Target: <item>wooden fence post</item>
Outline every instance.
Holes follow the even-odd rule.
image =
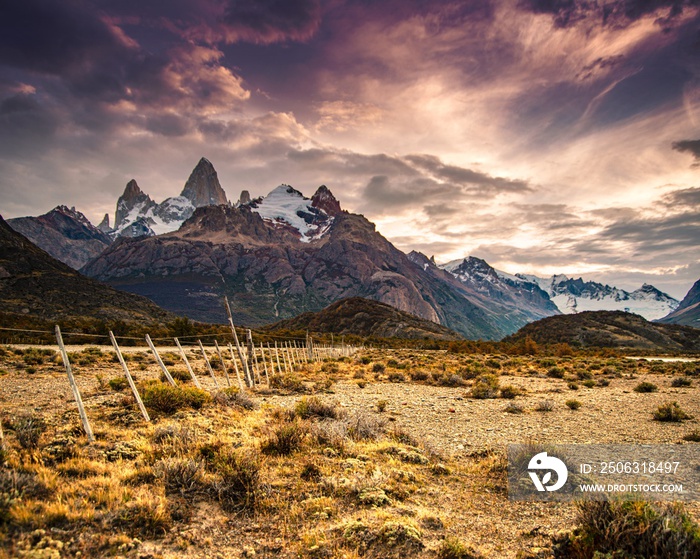
[[[246,352],[247,364],[248,368],[251,372],[251,375],[254,383],[259,383],[259,376],[256,369],[254,362],[254,348],[252,338],[252,333],[250,329],[246,329]]]
[[[228,373],[227,366],[224,359],[220,348],[216,339],[214,341],[215,347],[221,363],[222,367],[224,371],[227,382],[228,387],[232,387],[231,386],[230,378]]]
[[[236,374],[239,387],[239,390],[242,392],[244,389],[243,384],[238,367],[236,359],[234,354],[232,345],[228,344],[229,349],[231,354],[231,358],[233,362]]]
[[[208,370],[211,376],[214,381],[215,386],[218,391],[219,385],[207,356],[201,340],[198,340],[199,346],[201,350],[202,354]]]
[[[192,378],[193,382],[197,388],[202,389],[202,387],[189,362],[186,353],[179,342],[178,338],[173,338],[180,352],[182,358],[185,363],[191,378]]]
[[[171,375],[160,357],[152,341],[149,334],[146,334],[145,338],[149,346],[152,351],[157,362],[164,374],[169,383],[173,386],[176,386],[176,382]]]
[[[247,364],[247,362],[244,358],[236,331],[233,321],[230,306],[227,297],[225,297],[225,304],[227,312],[229,322],[234,338],[238,355],[242,365],[248,387],[252,387],[253,384]]]
[[[79,414],[89,443],[93,443],[95,438],[88,419],[79,390],[73,375],[71,367],[63,341],[59,325],[55,325],[55,333],[61,355],[64,363],[71,388],[79,410]]]
[[[266,378],[267,383],[267,387],[270,388],[270,379],[269,377],[268,370],[265,358],[263,345],[261,341],[260,343],[260,351]]]
[[[121,352],[114,335],[110,329],[109,333],[110,339],[117,355],[119,361],[123,369],[130,387],[139,407],[140,410],[144,418],[147,422],[150,422],[150,417],[144,405],[131,375]]]

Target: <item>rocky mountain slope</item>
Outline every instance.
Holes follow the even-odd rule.
[[[516,342],[528,336],[540,344],[566,343],[578,347],[598,347],[629,348],[659,351],[700,351],[700,336],[698,330],[687,326],[653,323],[646,320],[641,316],[621,311],[587,311],[581,313],[549,317],[525,326],[512,336],[507,337],[504,341]]]
[[[46,214],[36,217],[26,217],[10,219],[6,221],[13,229],[28,238],[31,242],[47,251],[50,255],[77,270],[90,260],[100,254],[112,241],[111,237],[92,225],[88,219],[80,212],[65,206],[58,206]]]
[[[700,280],[698,280],[691,288],[675,310],[671,313],[659,320],[659,322],[670,324],[678,324],[700,328]]]
[[[0,216],[0,313],[30,316],[48,320],[58,320],[74,317],[86,317],[103,320],[148,323],[174,319],[173,315],[159,308],[148,299],[120,291],[89,278],[84,277],[67,265],[55,259],[10,227]]]
[[[662,292],[651,285],[645,284],[635,291],[629,292],[619,288],[590,281],[585,281],[581,278],[576,279],[570,278],[565,275],[555,275],[548,278],[541,278],[533,275],[517,274],[514,278],[537,284],[542,290],[546,292],[562,313],[569,314],[584,311],[607,310],[618,310],[638,314],[649,320],[655,320],[667,315],[677,307],[679,302],[672,297]]]
[[[482,300],[475,302],[469,299],[467,290],[450,274],[437,268],[428,271],[397,249],[376,231],[374,226],[362,216],[341,211],[337,201],[324,185],[309,200],[290,187],[283,185],[264,198],[252,200],[238,207],[214,206],[199,208],[180,230],[156,237],[135,239],[121,239],[83,269],[86,274],[121,288],[147,296],[165,308],[201,321],[225,321],[219,298],[225,293],[232,301],[238,322],[256,326],[270,323],[308,311],[318,311],[343,297],[364,297],[380,301],[424,319],[439,323],[471,338],[498,339],[523,325],[528,319],[503,315],[502,308],[492,309]]]
[[[332,333],[340,335],[356,335],[366,337],[445,340],[458,340],[462,338],[459,334],[435,323],[396,309],[390,305],[367,299],[353,297],[338,301],[318,312],[307,312],[293,318],[277,322],[264,328],[270,331],[282,330],[295,331],[308,331],[312,333]]]

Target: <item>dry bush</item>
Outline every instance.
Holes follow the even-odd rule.
[[[257,409],[258,405],[248,394],[234,387],[230,387],[219,391],[214,394],[213,399],[215,403],[222,406],[235,407],[251,411],[252,410]]]
[[[692,419],[693,417],[685,412],[675,400],[659,406],[655,412],[653,412],[653,418],[658,421],[667,422],[680,422],[680,421]]]
[[[302,419],[308,419],[313,417],[322,418],[328,418],[335,419],[339,417],[339,412],[336,405],[326,403],[316,396],[310,397],[303,397],[296,403],[295,410],[296,415]]]
[[[588,501],[579,503],[578,528],[558,540],[555,546],[555,556],[572,559],[588,559],[594,557],[653,557],[657,559],[671,559],[700,557],[700,528],[685,512],[680,504],[653,504],[641,501],[605,502]]]
[[[154,464],[153,471],[157,478],[162,479],[167,493],[177,493],[184,495],[198,492],[202,490],[204,486],[204,463],[200,460],[189,458],[163,458]]]
[[[262,453],[269,454],[287,456],[300,450],[305,439],[309,432],[309,424],[298,420],[290,422],[284,422],[276,423],[268,429],[268,433],[265,439],[261,442],[260,446]]]
[[[146,385],[142,392],[142,399],[144,404],[150,411],[167,415],[171,415],[185,408],[199,409],[206,403],[211,401],[211,396],[206,391],[193,387],[188,387],[172,386],[160,383],[154,383]]]
[[[23,449],[28,450],[33,450],[38,448],[41,435],[45,432],[47,427],[46,423],[42,417],[32,414],[23,414],[13,418],[9,426],[14,432],[18,442]]]
[[[230,512],[250,512],[254,510],[259,500],[261,489],[261,472],[263,465],[262,457],[254,451],[242,452],[228,452],[218,454],[213,464],[218,477],[213,485],[213,489],[223,509]]]
[[[475,381],[471,389],[470,396],[476,399],[490,399],[498,397],[500,386],[500,382],[497,376],[492,374],[485,374],[478,377]]]

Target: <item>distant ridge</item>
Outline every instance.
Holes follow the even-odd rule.
[[[384,303],[357,297],[341,299],[318,312],[306,312],[294,318],[281,321],[265,327],[265,330],[307,331],[314,333],[332,333],[340,335],[356,335],[366,337],[414,339],[451,340],[464,339],[459,334],[435,323],[402,311]]]
[[[505,342],[516,342],[529,337],[539,344],[567,343],[576,347],[598,347],[627,348],[662,351],[700,351],[700,331],[687,326],[653,323],[646,320],[641,316],[621,311],[587,311],[576,314],[552,316],[527,325],[514,334],[504,339]]]

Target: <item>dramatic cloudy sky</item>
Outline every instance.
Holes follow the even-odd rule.
[[[581,275],[634,289],[646,280],[680,298],[700,275],[700,0],[26,0],[0,2],[0,213],[5,217],[42,214],[59,203],[74,205],[95,222],[110,211],[131,177],[157,201],[178,193],[201,155],[213,161],[229,198],[236,201],[242,188],[261,196],[283,182],[311,195],[319,184],[327,184],[347,210],[364,213],[398,248],[420,250],[442,262],[473,254],[506,271]]]

